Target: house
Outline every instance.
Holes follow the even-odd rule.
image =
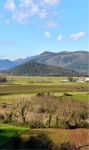
[[[68,82],[68,80],[66,79],[64,80],[60,81],[62,82]]]
[[[85,79],[78,79],[77,82],[85,82]]]
[[[89,82],[89,78],[87,78],[89,77],[85,78],[85,82]]]

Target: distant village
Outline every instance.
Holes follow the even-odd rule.
[[[68,79],[61,80],[61,82],[70,82],[68,81],[75,82],[89,82],[89,77],[83,78],[74,79],[73,77],[69,77]]]

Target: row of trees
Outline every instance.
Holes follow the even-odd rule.
[[[6,121],[11,121],[16,123],[16,122],[24,124],[28,124],[32,127],[34,128],[47,127],[59,127],[72,128],[83,127],[87,127],[88,125],[88,123],[86,121],[88,117],[89,113],[88,110],[88,106],[87,102],[76,101],[72,99],[72,97],[65,98],[64,100],[60,100],[56,97],[46,95],[48,96],[40,96],[42,97],[37,96],[30,98],[23,96],[18,98],[10,105],[5,108],[2,109],[5,110],[6,110],[5,113],[4,117],[1,118]]]

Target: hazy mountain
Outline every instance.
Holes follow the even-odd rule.
[[[20,64],[21,64],[30,60],[30,57],[25,57],[27,58],[19,58],[13,61],[15,62],[15,63],[19,65]]]
[[[28,61],[34,59],[32,58],[36,58],[36,56],[30,56],[32,57],[20,58],[13,61],[6,59],[1,59],[0,62],[0,70],[6,70],[14,67],[24,63]]]
[[[75,71],[65,69],[60,67],[50,66],[37,62],[31,61],[29,61],[16,67],[12,69],[6,71],[5,73],[6,73],[10,75],[35,75],[33,76],[38,75],[51,75],[66,76],[78,76],[81,74]]]
[[[24,63],[28,61],[36,58],[36,56],[29,56],[31,57],[21,58],[14,60],[15,63],[19,65],[20,64]]]
[[[16,66],[17,64],[14,63],[14,62],[7,59],[1,59],[0,62],[0,70],[2,70],[12,68]]]

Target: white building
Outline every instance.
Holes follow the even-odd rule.
[[[89,82],[89,78],[85,78],[85,82]]]

